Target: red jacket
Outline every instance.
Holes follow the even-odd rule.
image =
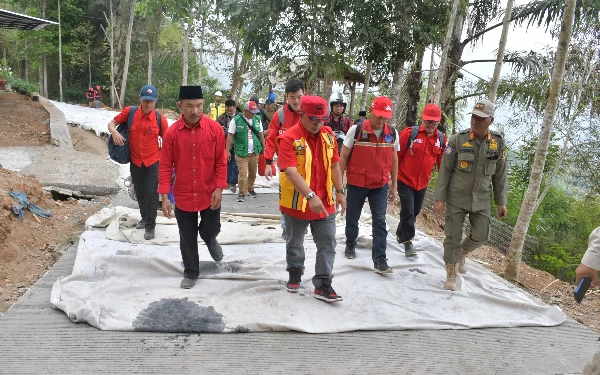
[[[275,112],[270,122],[268,136],[267,134],[266,146],[264,154],[266,160],[273,160],[273,156],[277,151],[277,149],[275,141],[278,136],[284,133],[284,132],[300,122],[299,114],[295,112],[290,109],[289,105],[284,106],[284,114],[285,122],[280,125],[278,111]]]
[[[150,166],[159,161],[161,152],[158,141],[159,133],[159,128],[156,119],[156,114],[155,110],[151,111],[148,115],[144,114],[141,108],[138,107],[133,119],[129,135],[128,141],[130,149],[131,162],[140,168],[143,163],[146,167]],[[127,122],[131,106],[126,107],[118,114],[114,118],[115,123],[119,124]],[[164,137],[166,132],[169,127],[165,117],[161,115],[161,132],[160,136]]]
[[[174,169],[176,177],[173,192],[177,208],[188,212],[201,211],[210,207],[212,194],[218,188],[227,188],[227,158],[225,148],[225,140],[221,126],[206,115],[202,115],[198,125],[192,129],[188,127],[181,116],[168,130],[163,140],[159,169],[159,179],[158,194],[167,194],[171,192],[171,186],[172,170]]]
[[[408,151],[407,147],[411,132],[411,127],[406,128],[401,132],[399,137],[400,149],[398,153],[398,180],[415,190],[421,190],[427,188],[431,175],[435,163],[439,171],[440,166],[447,141],[444,135],[444,145],[439,145],[439,134],[437,128],[433,135],[428,136],[422,125],[412,145],[412,153]]]
[[[350,118],[345,115],[341,115],[336,122],[334,119],[334,114],[332,113],[331,112],[329,122],[325,125],[331,128],[333,132],[337,131],[341,131],[345,134],[348,132],[349,128],[353,125],[351,120],[350,119]]]
[[[381,137],[377,139],[368,119],[363,122],[360,136],[355,134],[355,138],[359,137],[355,142],[347,166],[347,182],[352,185],[372,189],[379,188],[387,184],[390,179],[394,149],[393,129],[386,123]]]
[[[296,154],[297,151],[294,146],[294,141],[304,137],[312,152],[312,164],[311,178],[309,187],[322,201],[324,206],[329,214],[333,214],[335,210],[335,205],[329,205],[327,201],[328,190],[332,189],[332,186],[327,186],[327,172],[324,167],[323,158],[327,156],[323,154],[322,147],[317,143],[318,137],[311,135],[300,123],[285,132],[285,134],[277,138],[279,146],[278,161],[279,168],[283,170],[289,167],[296,168],[298,164]],[[316,220],[324,218],[321,215],[313,212],[307,207],[304,212],[287,208],[280,205],[280,211],[293,217],[305,220]],[[339,163],[339,156],[337,147],[334,147],[331,164]],[[318,135],[320,138],[320,133],[329,133],[334,137],[333,133],[328,127],[322,127]]]

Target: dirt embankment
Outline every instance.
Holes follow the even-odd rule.
[[[42,146],[50,144],[49,116],[43,106],[38,102],[34,102],[28,97],[15,93],[8,93],[0,92],[0,121],[2,124],[0,127],[0,136],[2,147],[31,146]]]
[[[62,253],[84,229],[84,224],[87,217],[105,206],[109,203],[108,199],[99,201],[78,200],[54,201],[50,195],[43,192],[42,187],[36,179],[19,173],[0,168],[0,312],[4,312],[34,283],[59,259]],[[20,221],[11,209],[18,201],[7,194],[12,190],[19,190],[25,192],[29,201],[44,209],[51,209],[52,217],[48,219],[40,218],[36,219],[30,211],[26,211],[24,219]]]

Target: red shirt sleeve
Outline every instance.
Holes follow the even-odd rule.
[[[130,106],[126,107],[118,114],[113,119],[117,125],[120,124],[121,124],[127,121],[129,116]]]
[[[213,130],[216,134],[215,167],[215,177],[216,187],[219,188],[225,189],[228,187],[227,180],[227,157],[228,153],[226,150],[226,138],[222,136],[222,127],[215,121],[211,120]]]
[[[273,160],[274,155],[277,150],[275,142],[276,139],[279,135],[280,128],[280,124],[278,116],[279,111],[276,111],[271,120],[268,133],[266,142],[266,146],[264,156],[266,160]]]
[[[169,132],[166,132],[164,136],[163,135],[162,147],[160,155],[159,169],[158,182],[158,194],[169,194],[171,191],[171,185],[172,173],[174,161],[173,157],[174,143],[174,132],[173,131]]]
[[[278,152],[278,166],[281,171],[289,167],[297,167],[297,161],[292,139],[283,135],[278,138],[279,143]]]

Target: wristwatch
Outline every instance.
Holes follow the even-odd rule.
[[[340,193],[344,194],[346,191],[346,189],[341,189],[341,190],[336,188],[336,190],[335,188],[336,193]]]
[[[306,199],[307,201],[314,197],[316,194],[313,192],[309,193],[306,197]]]

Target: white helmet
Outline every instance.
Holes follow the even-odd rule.
[[[336,93],[332,93],[332,94],[329,100],[330,106],[330,111],[334,112],[333,111],[333,105],[337,103],[339,103],[343,104],[344,108],[343,112],[345,112],[347,106],[347,102],[345,97],[342,92],[338,92]]]
[[[265,99],[263,98],[259,98],[258,100],[258,104],[265,104]]]
[[[223,96],[221,91],[216,91],[214,95],[217,96],[221,96],[222,97]]]

